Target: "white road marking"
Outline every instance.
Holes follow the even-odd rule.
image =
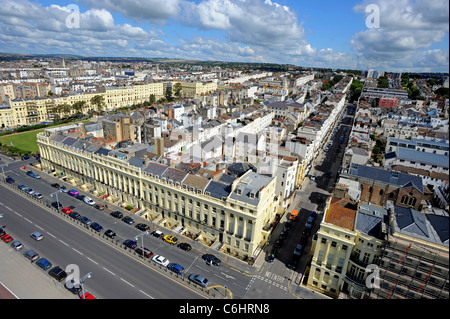
[[[126,283],[132,287],[134,287],[134,285],[133,285],[127,281],[122,278],[119,279]]]
[[[145,291],[140,290],[141,293],[147,296],[152,299],[155,299],[153,297],[144,292]]]
[[[86,258],[95,264],[98,265],[98,263],[90,258],[88,257],[86,257]]]
[[[108,269],[104,267],[102,268],[111,274],[115,276],[115,273],[114,273]]]
[[[81,255],[83,255],[83,253],[79,251],[74,248],[72,248],[74,251]]]
[[[69,245],[63,241],[61,240],[59,240],[61,243],[69,247]]]
[[[48,235],[54,238],[55,238],[57,237],[52,234],[48,232],[47,233]],[[67,245],[67,244],[66,243],[66,245]]]

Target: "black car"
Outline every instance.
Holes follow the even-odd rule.
[[[220,266],[221,262],[221,260],[215,256],[211,254],[205,254],[201,257],[207,262],[213,264],[217,266]]]
[[[297,267],[299,261],[299,257],[298,255],[294,255],[291,259],[287,266],[289,268],[293,270],[295,270]]]
[[[54,183],[50,185],[55,188],[60,188],[61,187],[58,183]]]
[[[79,194],[77,196],[76,194],[76,199],[83,200],[85,200],[83,199],[87,196]]]
[[[109,229],[107,230],[106,230],[104,234],[108,237],[112,239],[116,237],[116,233],[113,231]]]
[[[269,262],[274,262],[272,261],[276,258],[277,252],[277,250],[276,249],[272,249],[272,251],[266,255],[266,261]]]
[[[75,219],[78,219],[82,216],[78,213],[73,211],[73,212],[70,213],[69,216]]]
[[[122,218],[122,221],[126,223],[131,225],[134,224],[134,220],[130,217],[128,216],[126,216]]]
[[[51,276],[60,282],[66,278],[67,277],[67,273],[60,267],[58,266],[56,266],[53,268],[48,272],[50,276]]]
[[[279,239],[277,239],[274,245],[275,248],[280,248],[282,246],[283,242],[283,240]]]
[[[142,231],[145,231],[143,232],[150,230],[150,228],[147,224],[141,223],[140,223],[135,226],[135,227]]]
[[[115,211],[110,214],[110,215],[114,217],[119,219],[123,217],[123,214],[122,213],[118,211]]]
[[[181,249],[186,251],[190,251],[192,248],[190,244],[186,243],[181,243],[177,246]]]
[[[63,208],[64,206],[59,202],[55,202],[57,201],[53,202],[52,201],[51,205],[56,208],[59,209]]]

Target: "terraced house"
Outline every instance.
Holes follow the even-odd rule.
[[[36,137],[41,152],[42,169],[49,171],[54,170],[56,174],[66,176],[70,182],[112,203],[132,206],[136,214],[163,226],[198,240],[207,245],[236,257],[246,259],[253,256],[268,239],[270,224],[274,221],[278,202],[275,195],[276,177],[270,177],[258,174],[250,170],[238,178],[226,174],[221,170],[216,172],[202,168],[198,165],[190,167],[181,163],[169,165],[154,161],[147,151],[148,145],[136,143],[131,147],[110,149],[97,145],[91,140],[71,137],[59,128],[45,130]]]

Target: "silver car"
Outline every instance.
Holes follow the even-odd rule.
[[[42,234],[38,232],[34,232],[30,235],[31,237],[32,238],[38,241],[42,240],[44,238]]]
[[[23,246],[21,242],[19,241],[14,241],[11,245],[11,247],[17,251],[23,248]]]
[[[24,253],[23,255],[32,262],[38,259],[39,257],[38,253],[37,253],[33,250],[29,250],[25,252]]]

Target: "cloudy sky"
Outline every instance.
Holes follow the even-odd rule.
[[[329,0],[315,1],[293,0],[82,0],[74,1],[34,0],[0,0],[0,52],[23,53],[47,53],[76,54],[86,56],[102,56],[155,57],[250,62],[283,63],[309,67],[320,67],[366,69],[371,68],[384,71],[420,71],[449,72],[449,0]]]

